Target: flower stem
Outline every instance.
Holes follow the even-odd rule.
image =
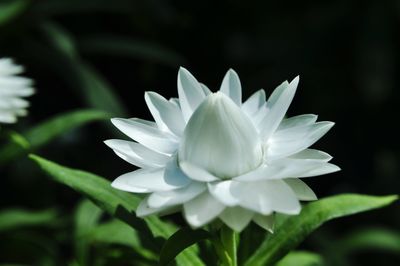
[[[222,266],[237,266],[237,249],[238,237],[236,233],[231,229],[225,225],[223,225],[214,236],[212,240],[215,249],[218,257]]]

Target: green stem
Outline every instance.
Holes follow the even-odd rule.
[[[213,238],[212,241],[218,257],[222,266],[237,266],[237,234],[231,229],[227,226],[223,225],[216,233]]]

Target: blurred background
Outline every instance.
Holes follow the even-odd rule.
[[[299,89],[288,115],[311,113],[319,114],[319,120],[335,121],[336,126],[314,146],[334,155],[333,162],[342,168],[341,172],[305,180],[321,197],[348,192],[380,195],[400,193],[400,149],[398,120],[400,63],[400,1],[393,1],[277,1],[215,1],[43,0],[39,1],[19,0],[9,1],[1,0],[0,5],[0,57],[11,57],[26,67],[25,75],[35,80],[37,92],[31,99],[30,115],[15,125],[3,127],[0,145],[1,210],[25,209],[24,215],[33,215],[35,223],[7,223],[6,216],[0,216],[0,262],[27,265],[133,265],[117,258],[124,245],[93,240],[86,249],[87,255],[78,254],[75,233],[79,208],[86,204],[77,193],[48,179],[22,154],[11,159],[1,152],[1,145],[6,145],[8,133],[15,131],[22,134],[38,124],[57,114],[83,108],[93,108],[107,111],[115,117],[131,117],[152,118],[144,103],[144,91],[154,90],[166,97],[177,97],[176,79],[179,66],[184,66],[200,81],[217,91],[226,71],[231,67],[239,73],[246,98],[262,87],[268,94],[283,81],[300,75]],[[312,234],[300,248],[323,254],[326,265],[400,265],[400,218],[399,205],[328,223]],[[67,166],[93,172],[110,180],[134,168],[114,155],[103,143],[105,139],[123,137],[106,120],[67,130],[60,136],[36,150],[38,154]],[[173,217],[179,224],[181,217]]]

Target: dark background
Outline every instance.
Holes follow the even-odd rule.
[[[398,127],[400,51],[400,1],[394,1],[204,1],[131,1],[125,0],[101,1],[42,0],[28,1],[26,7],[6,23],[0,24],[0,56],[13,58],[27,69],[26,75],[35,80],[37,92],[30,100],[32,104],[29,116],[20,120],[18,124],[6,127],[21,132],[55,114],[75,109],[93,106],[83,95],[85,89],[77,80],[80,66],[90,66],[113,90],[126,109],[115,112],[115,116],[151,118],[144,104],[144,91],[154,90],[166,97],[177,97],[176,79],[179,66],[184,66],[200,81],[217,91],[226,71],[232,67],[240,76],[245,98],[262,87],[268,94],[283,81],[301,75],[299,88],[288,116],[306,113],[319,114],[319,120],[335,121],[336,126],[314,146],[334,156],[333,162],[342,168],[341,172],[306,180],[320,197],[348,192],[381,195],[399,193],[400,181]],[[101,142],[106,139],[118,137],[117,131],[107,123],[97,123],[68,132],[36,153],[65,165],[93,172],[111,179],[134,168],[118,158]],[[73,191],[49,180],[26,158],[19,158],[1,169],[1,207],[19,206],[30,209],[53,207],[68,215],[80,197]],[[302,247],[318,252],[335,253],[328,246],[355,230],[372,226],[399,232],[400,215],[398,205],[330,223],[312,235]],[[359,251],[348,256],[351,265],[400,265],[399,253],[371,249]],[[61,259],[70,259],[67,242],[62,242],[67,251],[61,252]],[[0,252],[0,261],[10,258]]]

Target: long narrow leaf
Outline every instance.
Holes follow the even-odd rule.
[[[330,197],[311,203],[304,207],[302,211],[299,215],[287,218],[269,239],[265,241],[255,253],[249,259],[245,265],[250,266],[273,265],[289,252],[292,250],[313,231],[325,222],[335,218],[341,217],[386,206],[399,198],[396,196],[372,196],[352,194],[341,195]]]
[[[111,215],[123,221],[128,224],[139,232],[141,243],[147,248],[154,251],[159,252],[165,239],[169,238],[176,230],[176,227],[171,224],[163,222],[158,217],[152,216],[143,219],[137,218],[134,212],[141,199],[141,198],[133,194],[119,191],[111,187],[110,182],[105,179],[91,173],[72,169],[62,166],[35,155],[30,155],[30,158],[38,164],[51,178],[60,183],[68,186],[87,197],[102,209]],[[194,250],[189,248],[184,251],[177,259],[178,265],[204,265],[198,257]]]

